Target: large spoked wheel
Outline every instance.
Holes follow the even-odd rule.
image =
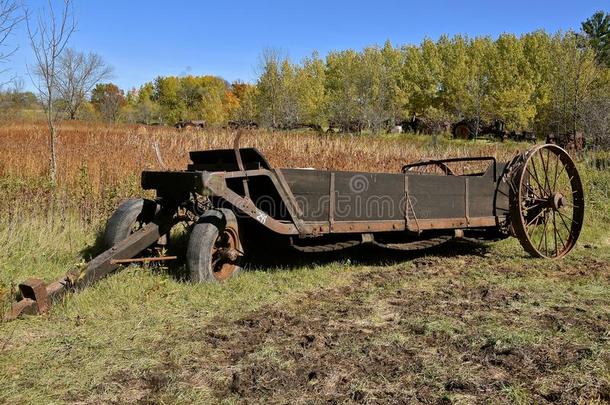
[[[242,246],[240,241],[237,221],[233,212],[225,209],[207,211],[194,226],[190,236],[187,251],[187,264],[192,282],[216,282],[225,280],[238,274],[241,269],[239,263],[243,253]]]
[[[103,239],[105,247],[109,248],[115,245],[125,239],[130,235],[140,229],[146,224],[152,221],[159,209],[159,205],[155,201],[143,199],[130,199],[123,202],[112,215],[107,222]]]
[[[575,246],[582,228],[584,217],[584,196],[582,183],[574,162],[565,150],[555,145],[546,144],[533,148],[526,154],[523,162],[515,173],[510,212],[512,226],[516,236],[525,250],[535,257],[556,258],[564,256]]]

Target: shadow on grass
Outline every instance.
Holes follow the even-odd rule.
[[[348,261],[350,265],[377,266],[394,265],[425,257],[451,257],[464,255],[483,256],[489,252],[489,247],[482,243],[477,243],[465,240],[452,240],[441,245],[425,249],[413,251],[404,251],[385,249],[372,245],[364,244],[338,251],[314,253],[305,253],[289,248],[277,248],[271,243],[264,248],[259,248],[253,252],[246,252],[247,256],[242,264],[245,270],[268,271],[286,271],[307,266],[319,266]],[[183,229],[173,231],[167,246],[150,248],[142,252],[139,256],[146,257],[164,255],[178,256],[177,260],[155,263],[149,265],[152,271],[161,271],[178,281],[188,281],[189,274],[185,261],[189,233]],[[90,260],[104,251],[103,232],[99,230],[94,244],[81,250],[80,254],[84,260]]]
[[[402,251],[385,249],[372,245],[365,244],[339,251],[316,253],[305,253],[293,250],[278,250],[270,254],[258,254],[249,256],[246,265],[247,270],[267,271],[286,270],[305,266],[318,265],[324,265],[349,260],[350,265],[381,266],[399,264],[427,256],[448,257],[463,255],[484,256],[489,252],[489,247],[483,244],[466,241],[454,240],[432,248],[413,251]]]
[[[85,247],[79,253],[82,258],[86,261],[90,261],[90,260],[104,252],[106,249],[103,239],[104,235],[104,231],[102,229],[97,231],[95,236],[95,240],[93,244]]]

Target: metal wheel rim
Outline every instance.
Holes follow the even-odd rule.
[[[565,150],[555,145],[542,145],[531,150],[527,155],[518,173],[516,200],[512,205],[516,219],[513,223],[515,233],[524,248],[535,257],[550,258],[559,258],[565,256],[575,245],[581,232],[584,216],[584,194],[581,180],[574,162]],[[555,201],[565,197],[565,201]]]
[[[225,228],[217,237],[212,247],[212,251],[211,268],[213,276],[220,281],[230,278],[237,268],[237,259],[232,260],[226,256],[227,250],[232,250],[237,253],[238,243],[238,236],[235,230],[231,228]]]

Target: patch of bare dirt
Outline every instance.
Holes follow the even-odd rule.
[[[511,389],[526,392],[528,401],[539,403],[571,403],[610,400],[610,383],[607,378],[610,367],[607,345],[610,334],[610,316],[600,316],[594,301],[589,307],[586,300],[573,305],[559,305],[543,302],[529,291],[517,291],[506,285],[467,278],[467,269],[485,259],[465,256],[457,267],[446,268],[446,260],[435,258],[417,259],[410,264],[389,269],[381,267],[353,275],[353,283],[343,287],[318,290],[300,294],[289,306],[269,305],[236,320],[221,315],[204,327],[196,328],[182,338],[202,345],[201,349],[177,375],[179,383],[209,389],[219,401],[227,398],[244,403],[456,403],[512,402]],[[153,400],[164,384],[150,378],[139,378],[141,402]],[[583,262],[582,266],[548,269],[552,277],[578,280],[578,274],[592,263]],[[608,264],[599,264],[597,279],[606,277],[609,272]],[[499,266],[488,270],[497,274],[505,271]]]
[[[466,283],[449,279],[444,286],[433,290],[397,286],[398,281],[426,277],[443,270],[442,264],[433,259],[415,263],[415,268],[405,267],[390,271],[375,271],[357,276],[352,286],[306,293],[293,308],[266,307],[228,325],[226,319],[218,318],[204,331],[195,331],[191,337],[209,344],[211,351],[222,351],[214,370],[222,376],[211,381],[217,398],[231,397],[246,402],[266,401],[279,403],[317,401],[333,403],[353,402],[372,403],[443,403],[458,398],[469,398],[478,402],[507,400],[506,387],[518,387],[527,391],[531,400],[540,403],[571,403],[580,400],[594,400],[607,398],[607,383],[591,369],[586,379],[571,376],[567,369],[584,371],[601,356],[597,348],[571,342],[561,336],[569,328],[578,327],[580,331],[603,340],[610,327],[609,319],[598,319],[579,308],[549,308],[539,316],[537,328],[549,331],[552,341],[515,342],[500,336],[485,336],[485,328],[477,324],[487,311],[493,311],[507,328],[519,324],[522,303],[527,300],[523,293],[498,286],[470,286]],[[367,299],[366,294],[379,290],[378,297]]]

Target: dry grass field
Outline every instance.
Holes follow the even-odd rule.
[[[132,266],[59,303],[47,315],[0,324],[0,403],[521,403],[606,403],[610,396],[610,173],[598,165],[609,157],[600,153],[577,158],[587,193],[587,222],[579,245],[567,259],[556,261],[530,259],[515,240],[479,245],[458,241],[430,251],[401,255],[361,248],[335,254],[277,259],[271,246],[267,263],[254,263],[239,277],[226,283],[193,285],[183,280],[181,263],[169,268]],[[30,123],[2,123],[0,129],[0,308],[8,308],[15,283],[33,274],[51,281],[101,249],[96,241],[107,217],[122,199],[140,194],[138,173],[144,168],[160,168],[153,148],[156,143],[167,167],[179,169],[188,163],[188,150],[231,147],[232,135],[224,131],[180,132],[167,128],[75,123],[62,123],[58,143],[59,168],[58,185],[49,184],[45,127]],[[431,157],[492,155],[502,160],[529,146],[522,143],[460,142],[441,138],[434,144],[430,137],[409,135],[322,136],[311,133],[274,133],[258,131],[244,135],[243,145],[258,147],[275,166],[397,172],[405,162]]]

